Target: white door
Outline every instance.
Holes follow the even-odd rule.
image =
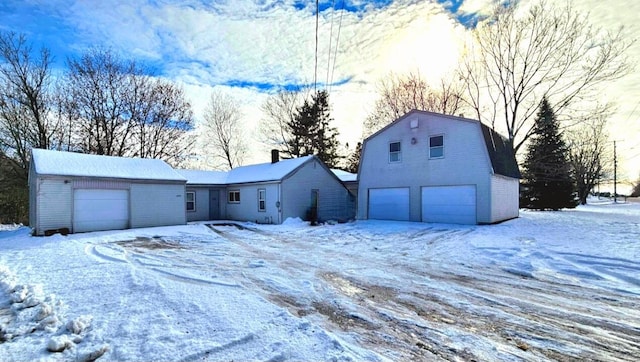
[[[461,224],[476,224],[476,190],[475,185],[466,185],[462,186],[450,186],[422,187],[422,222],[428,222],[448,223]]]
[[[74,197],[73,232],[78,232],[125,229],[129,227],[129,213],[128,190],[78,189],[74,191]]]
[[[410,219],[409,213],[409,188],[382,188],[378,189],[369,189],[368,219],[392,220],[407,221]]]

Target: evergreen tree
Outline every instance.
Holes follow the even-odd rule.
[[[362,147],[362,143],[358,142],[355,149],[353,153],[348,157],[346,167],[346,171],[353,173],[358,173],[359,166]]]
[[[297,109],[297,113],[294,118],[286,123],[291,135],[287,143],[291,152],[291,156],[298,157],[315,154],[330,167],[335,167],[339,160],[338,149],[339,143],[337,139],[338,130],[330,125],[332,119],[330,115],[328,99],[328,93],[325,91],[320,91],[312,97],[311,101],[305,101],[303,105]]]
[[[558,121],[546,97],[542,101],[535,121],[534,132],[528,145],[522,173],[524,189],[522,193],[521,206],[527,208],[543,210],[547,209],[556,210],[563,208],[574,208],[577,204],[574,181],[571,174],[571,168],[568,158],[568,149],[560,134]]]

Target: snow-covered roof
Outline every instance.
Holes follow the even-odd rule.
[[[281,180],[290,173],[314,157],[313,155],[291,159],[282,160],[275,163],[267,163],[238,167],[233,169],[228,172],[226,182],[228,184],[249,183]]]
[[[187,183],[190,184],[218,185],[221,185],[226,183],[228,172],[224,171],[215,171],[193,170],[182,170],[178,169],[177,172],[187,179]]]
[[[350,182],[357,181],[357,174],[338,169],[331,169],[332,172],[343,182]]]
[[[151,180],[187,181],[163,160],[155,159],[131,158],[97,155],[38,149],[32,149],[32,160],[37,174],[42,175],[76,176],[83,177],[94,177]]]

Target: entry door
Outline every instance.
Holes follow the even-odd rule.
[[[209,190],[209,219],[212,220],[216,220],[220,219],[220,204],[219,200],[220,190]]]

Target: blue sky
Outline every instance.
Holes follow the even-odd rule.
[[[310,0],[272,1],[169,1],[163,0],[133,1],[66,1],[11,0],[0,3],[1,29],[25,33],[30,41],[37,46],[44,45],[52,51],[57,66],[63,67],[68,57],[77,57],[90,46],[110,47],[128,57],[141,61],[157,73],[170,78],[190,72],[195,76],[209,75],[207,84],[256,88],[262,91],[269,91],[282,87],[290,89],[309,84],[313,77],[310,72],[282,73],[274,72],[274,67],[259,67],[235,77],[225,69],[233,64],[241,66],[247,61],[242,54],[226,54],[229,49],[238,46],[232,42],[259,41],[274,44],[273,48],[265,50],[273,54],[283,49],[278,40],[287,40],[293,32],[308,36],[302,43],[288,42],[287,47],[298,47],[308,45],[315,19],[316,3]],[[436,4],[423,1],[361,0],[324,0],[319,2],[321,22],[320,46],[325,48],[321,57],[326,75],[328,68],[336,69],[328,58],[339,46],[338,31],[345,22],[358,22],[370,14],[381,13],[394,6],[390,13],[396,15],[404,7],[409,8],[423,3],[419,10],[439,11],[459,21],[467,22],[477,14],[461,11],[462,0],[440,0]],[[284,22],[285,28],[272,28],[274,38],[260,37],[247,28],[245,36],[225,36],[225,30],[211,23],[223,23],[239,25],[265,21]],[[352,74],[340,74],[332,83],[342,85],[355,78]],[[332,50],[328,49],[326,26],[332,31]],[[307,69],[314,60],[305,57],[297,60]],[[191,33],[180,21],[195,23]],[[277,40],[283,29],[288,34]],[[374,19],[383,26],[384,18]],[[197,44],[194,48],[188,45],[189,40]],[[198,32],[211,32],[207,37]]]
[[[320,86],[331,90],[332,113],[344,141],[354,146],[362,132],[361,125],[377,95],[377,82],[391,72],[402,73],[419,71],[427,80],[436,81],[456,66],[461,44],[478,17],[487,13],[499,0],[320,0],[317,73],[315,66],[315,0],[240,0],[230,1],[178,0],[4,0],[0,3],[0,30],[24,33],[36,48],[43,45],[52,50],[58,69],[63,69],[67,57],[77,57],[89,48],[97,46],[110,48],[126,58],[134,59],[150,67],[153,74],[175,81],[183,86],[193,105],[196,118],[200,117],[212,90],[220,90],[236,98],[242,106],[248,130],[255,130],[261,117],[260,106],[267,96],[279,88],[292,89],[313,83],[314,76]],[[640,113],[637,103],[640,98],[640,70],[602,92],[609,98],[618,102],[619,109],[612,119],[612,137],[621,140],[619,151],[636,157],[627,161],[630,177],[636,178],[640,170]],[[579,11],[590,11],[595,25],[614,30],[622,24],[630,34],[640,34],[637,16],[640,12],[640,2],[628,0],[583,0],[574,2]],[[640,61],[640,43],[636,42],[630,52],[631,61]]]

